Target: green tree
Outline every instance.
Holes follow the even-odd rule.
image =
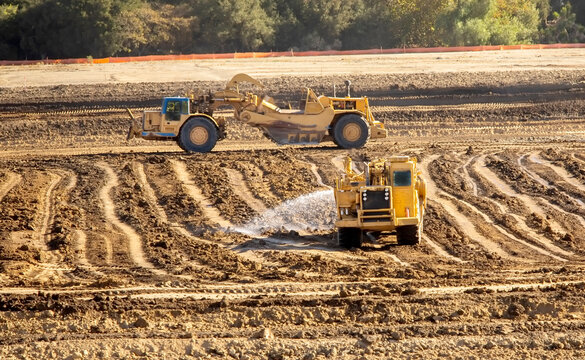
[[[19,9],[17,5],[3,4],[0,7],[0,59],[18,59],[19,48],[18,25],[18,13]]]
[[[354,26],[364,9],[364,0],[345,1],[339,0],[317,0],[313,1],[300,0],[280,1],[273,4],[270,9],[269,15],[276,19],[276,36],[275,50],[287,50],[291,48],[298,50],[325,50],[345,48],[343,41],[344,33]]]
[[[570,3],[566,3],[558,12],[553,12],[552,18],[541,32],[541,41],[549,43],[570,43],[585,42],[585,27],[577,22],[577,15],[572,11],[572,7]]]
[[[393,10],[397,15],[400,20],[397,27],[403,29],[400,37],[402,46],[429,46],[437,44],[438,40],[436,29],[436,20],[439,15],[444,12],[450,0],[416,0],[412,1],[404,0],[398,0]]]
[[[188,8],[184,5],[175,6],[168,4],[145,4],[136,8],[128,8],[124,10],[116,18],[113,29],[115,42],[118,46],[116,55],[168,54],[192,52],[193,41],[192,37],[197,18],[188,15]]]
[[[585,26],[585,1],[579,0],[574,0],[571,4],[576,15],[576,21],[580,24]]]
[[[246,51],[253,51],[270,49],[274,43],[275,25],[275,20],[267,14],[261,0],[195,0],[192,4],[195,14],[199,19],[197,27],[194,32],[194,48],[198,51],[221,52]]]
[[[136,0],[46,0],[25,9],[21,15],[20,27],[20,49],[30,58],[84,57],[89,55],[98,57],[109,56],[120,50],[120,45],[117,41],[114,30],[116,19],[124,10],[141,4]]]
[[[353,21],[348,28],[343,31],[341,36],[343,48],[348,49],[364,49],[368,48],[391,47],[398,43],[399,35],[393,30],[395,26],[390,14],[390,1],[386,0],[366,0],[356,10]]]
[[[539,17],[541,25],[547,24],[546,23],[546,22],[550,14],[552,8],[551,4],[551,0],[533,0],[535,5],[539,12]]]
[[[574,8],[563,0],[274,0],[0,0],[0,58],[54,58],[71,57],[186,53],[197,52],[228,52],[239,51],[357,49],[380,47],[503,44],[529,43],[533,41],[560,42],[585,41],[580,21],[585,21],[585,1],[573,0]]]
[[[436,19],[444,10],[448,4],[448,0],[366,0],[364,4],[352,26],[344,32],[343,41],[344,47],[350,48],[397,47],[408,46],[434,46],[441,42],[437,34]]]
[[[503,45],[523,43],[531,43],[537,38],[540,13],[533,0],[451,0],[447,10],[437,19],[437,26],[441,29],[442,39],[445,44],[454,46],[471,45]]]
[[[360,1],[354,1],[350,2],[341,0],[314,0],[316,1],[304,2],[300,16],[300,21],[305,24],[309,24],[306,29],[303,36],[299,40],[298,46],[302,49],[311,50],[320,50],[339,49],[343,46],[342,41],[342,33],[352,25],[362,5]]]

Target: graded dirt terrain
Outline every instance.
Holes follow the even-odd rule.
[[[154,82],[147,80],[130,83],[76,84],[72,81],[42,86],[7,86],[0,89],[0,359],[85,359],[108,358],[185,359],[306,359],[471,358],[580,359],[585,355],[585,67],[579,67],[583,56],[546,70],[534,52],[526,52],[521,67],[481,72],[474,68],[454,72],[425,70],[411,73],[369,73],[335,76],[265,74],[264,91],[284,106],[297,104],[303,87],[311,86],[319,93],[331,93],[332,84],[342,85],[346,77],[352,80],[354,94],[369,96],[375,117],[389,128],[390,138],[369,142],[364,149],[346,151],[328,143],[306,147],[278,147],[259,133],[230,119],[229,136],[209,154],[186,154],[173,144],[124,139],[129,122],[125,107],[134,111],[159,106],[162,96],[181,94],[195,88],[220,89],[227,81]],[[422,244],[398,247],[392,234],[360,249],[344,250],[336,245],[332,188],[342,158],[349,154],[356,160],[399,154],[418,157],[428,182],[429,198]],[[52,68],[39,66],[38,71],[51,72]],[[484,53],[486,63],[496,55]]]

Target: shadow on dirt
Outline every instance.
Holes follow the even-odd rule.
[[[244,252],[252,250],[262,250],[267,251],[271,250],[284,251],[298,251],[317,250],[331,252],[347,252],[354,249],[347,249],[338,245],[336,233],[337,232],[333,231],[326,233],[305,235],[301,235],[294,231],[270,233],[265,236],[256,236],[232,249],[238,252]],[[385,236],[380,240],[373,242],[364,242],[359,250],[366,252],[382,252],[405,246],[397,244],[394,236]]]

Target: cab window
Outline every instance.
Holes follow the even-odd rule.
[[[172,121],[176,121],[180,120],[180,117],[181,113],[186,113],[187,111],[187,105],[186,101],[176,100],[170,100],[167,102],[166,109],[166,119]]]
[[[411,186],[411,171],[409,170],[406,170],[402,171],[394,171],[393,174],[393,185],[396,186]]]

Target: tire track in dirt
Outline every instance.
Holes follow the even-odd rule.
[[[104,248],[102,249],[104,252],[104,261],[106,265],[112,265],[114,257],[114,252],[113,245],[111,240],[108,236],[101,234],[96,235],[98,236],[102,239],[104,244]]]
[[[159,205],[154,191],[150,185],[147,179],[146,175],[144,171],[144,167],[142,163],[134,161],[132,164],[133,173],[134,172],[139,183],[144,190],[144,194],[148,203],[154,210],[162,222],[169,223],[167,215],[164,209]],[[177,225],[175,224],[171,224],[172,226]]]
[[[77,289],[55,288],[41,293],[48,295],[62,294],[86,298],[90,295],[105,293],[113,297],[125,298],[131,295],[132,298],[152,299],[172,299],[191,298],[200,300],[207,299],[215,300],[228,299],[234,300],[239,299],[255,298],[259,296],[276,297],[284,295],[294,297],[321,296],[339,296],[341,291],[361,292],[368,292],[389,285],[405,285],[403,279],[389,280],[382,281],[356,281],[313,282],[311,283],[285,282],[249,284],[223,284],[219,285],[211,284],[198,284],[196,288],[182,287],[163,288],[151,286],[118,287],[98,289]],[[420,287],[415,290],[420,296],[444,294],[449,295],[492,292],[509,293],[552,289],[565,286],[584,286],[585,282],[581,279],[571,280],[545,281],[535,279],[528,281],[491,284],[478,284],[455,286],[438,286]],[[6,287],[0,289],[0,295],[31,295],[40,293],[38,288],[20,287],[16,288]],[[394,295],[402,299],[399,292]]]
[[[551,257],[559,261],[568,261],[543,249],[533,245],[519,238],[513,234],[509,232],[501,226],[494,223],[492,219],[487,215],[475,206],[464,200],[456,198],[450,194],[446,193],[441,194],[451,199],[452,201],[461,203],[468,207],[473,213],[482,218],[485,223],[493,227],[502,235],[507,238],[516,242],[541,254],[547,256]],[[522,258],[518,261],[527,261],[531,262],[534,260],[525,258]]]
[[[184,162],[173,159],[169,160],[176,175],[188,195],[193,199],[200,204],[204,215],[210,220],[226,230],[233,226],[229,221],[225,219],[202,192],[192,179],[188,171]]]
[[[580,192],[585,193],[585,185],[583,184],[565,169],[561,167],[554,164],[538,155],[538,154],[534,152],[529,154],[528,158],[531,162],[544,165],[551,169],[555,173],[567,183],[579,190]],[[584,199],[573,197],[581,206],[585,206]],[[581,220],[583,220],[581,216]]]
[[[529,169],[528,166],[523,163],[528,157],[528,161],[534,164],[547,167],[563,180],[554,183],[565,183],[581,192],[585,193],[585,186],[575,179],[564,169],[556,166],[550,162],[537,156],[535,153],[526,154],[518,158],[518,163],[521,167],[528,175],[548,189],[554,189],[565,194],[573,200],[574,200],[578,207],[585,207],[585,204],[582,199],[576,197],[575,194],[568,191],[561,186],[554,185],[535,172]],[[561,208],[555,204],[549,204],[553,207],[567,216],[575,219],[580,223],[581,227],[585,229],[585,220],[583,215],[574,214]]]
[[[8,179],[3,183],[0,186],[0,202],[1,202],[5,195],[22,180],[22,176],[18,174],[12,172],[8,172],[7,175]]]
[[[451,195],[439,190],[433,179],[428,175],[427,190],[428,198],[433,200],[443,207],[454,220],[458,227],[471,239],[488,251],[496,254],[502,258],[511,260],[522,261],[524,260],[508,253],[498,244],[492,241],[479,233],[476,227],[470,219],[460,213],[455,202],[451,198],[455,198],[455,201],[460,201]],[[440,155],[434,155],[421,162],[420,164],[424,174],[430,174],[428,167],[430,163],[437,159]]]
[[[483,285],[461,286],[434,287],[417,289],[424,294],[458,294],[467,293],[479,290],[495,292],[512,292],[532,290],[540,290],[545,291],[550,288],[554,289],[556,286],[579,285],[585,284],[584,280],[576,280],[572,281],[560,281],[541,283],[543,282],[523,283],[500,284],[496,285]]]
[[[478,189],[477,184],[473,180],[470,175],[468,169],[469,165],[474,161],[475,161],[476,157],[470,157],[463,165],[461,168],[463,172],[464,178],[471,186],[472,188],[472,192],[475,197],[478,197]]]
[[[104,274],[91,265],[86,256],[87,251],[86,247],[87,241],[87,236],[84,230],[78,228],[72,231],[72,237],[73,243],[72,247],[75,255],[74,258],[77,266],[81,267],[93,273],[94,275],[103,276]],[[71,171],[63,171],[63,177],[67,177],[69,180],[60,197],[63,204],[69,204],[69,200],[70,194],[77,185],[77,175]],[[80,278],[71,273],[68,275],[79,280]]]
[[[550,257],[558,261],[564,262],[569,260],[556,255],[549,251],[524,240],[506,230],[505,228],[493,222],[491,218],[477,207],[463,200],[453,197],[453,200],[461,202],[468,206],[477,214],[483,218],[485,222],[493,226],[500,233],[510,239],[545,256]],[[477,185],[473,179],[469,174],[467,167],[478,157],[471,157],[462,167],[462,171],[465,176],[464,180],[472,185],[474,196],[478,197],[478,189]],[[524,236],[526,236],[534,241],[534,237],[538,237],[540,236],[526,226],[521,225],[525,223],[517,215],[511,214],[518,222],[524,233]],[[492,199],[488,197],[483,197],[497,206],[503,214],[508,214],[503,209],[503,205],[496,202]]]
[[[238,171],[234,169],[226,168],[223,170],[226,172],[227,178],[231,186],[239,197],[253,210],[258,214],[261,214],[268,210],[262,201],[254,196],[245,181],[242,174]]]
[[[0,204],[2,200],[10,191],[12,189],[22,181],[22,175],[11,172],[6,172],[7,180],[3,182],[0,186]],[[6,274],[0,274],[0,283],[2,283],[10,277]]]
[[[240,257],[254,263],[261,264],[267,267],[280,267],[284,265],[280,263],[274,264],[248,250],[246,246],[238,245],[229,245],[220,241],[211,240],[198,236],[193,233],[193,229],[189,229],[178,222],[170,221],[165,209],[158,205],[158,196],[148,181],[144,171],[144,167],[141,163],[137,163],[134,168],[139,173],[137,177],[146,191],[148,201],[156,204],[157,212],[162,215],[161,218],[165,220],[172,230],[181,236],[195,243],[203,243],[211,246],[233,251]],[[183,164],[184,169],[181,169],[181,163],[177,168],[173,163],[178,161],[169,159],[170,171],[174,174],[174,178],[173,182],[176,182],[185,194],[197,203],[203,217],[213,222],[213,219],[206,215],[205,210],[201,205],[197,198],[193,197],[193,192],[202,192],[198,189],[193,189],[194,185]],[[206,271],[215,274],[216,279],[222,278],[224,274],[221,269],[207,264],[203,264],[189,260],[184,261],[191,264],[196,268],[201,268],[205,267]],[[225,231],[234,227],[232,223],[224,219]],[[189,181],[191,185],[191,194],[187,189],[184,181]],[[179,176],[177,169],[185,171]],[[241,247],[246,251],[239,251],[237,247]],[[214,210],[219,214],[217,209],[209,207]],[[174,193],[177,190],[170,190]],[[188,255],[186,259],[191,259]]]
[[[318,165],[306,159],[304,160],[297,160],[310,166],[311,171],[314,175],[315,178],[318,185],[325,188],[333,190],[333,187],[329,186],[324,183],[322,178],[318,171]]]
[[[284,294],[294,296],[323,296],[338,295],[341,290],[351,291],[368,290],[374,286],[372,283],[364,281],[335,281],[331,282],[315,282],[309,283],[289,282],[257,283],[242,284],[238,283],[218,284],[198,284],[195,289],[187,287],[176,287],[164,288],[149,286],[139,286],[120,288],[94,289],[54,289],[43,293],[48,294],[69,294],[82,297],[86,297],[91,294],[106,293],[114,291],[118,293],[114,296],[125,297],[132,293],[132,298],[139,297],[148,299],[179,298],[193,297],[199,299],[232,299],[251,298],[261,296],[280,296]],[[0,295],[15,294],[25,295],[38,293],[38,288],[0,288]],[[400,283],[401,279],[394,282]]]
[[[517,163],[520,168],[525,171],[526,174],[534,180],[547,188],[557,188],[553,186],[548,182],[548,181],[544,179],[539,175],[535,172],[530,170],[524,163],[525,162],[527,157],[528,157],[528,154],[525,154],[517,158]]]
[[[166,275],[166,273],[162,270],[155,268],[153,264],[146,260],[142,246],[142,241],[140,237],[132,227],[122,222],[117,216],[115,212],[115,206],[110,194],[111,190],[119,184],[117,176],[112,168],[108,164],[101,162],[96,165],[106,173],[106,183],[99,192],[99,198],[102,204],[106,220],[120,230],[125,236],[128,242],[128,250],[131,260],[138,266],[149,270],[158,275]]]
[[[87,235],[85,231],[79,228],[77,228],[71,232],[71,238],[73,242],[72,247],[75,264],[79,267],[84,269],[98,276],[104,276],[104,273],[98,270],[98,268],[90,263],[87,257]],[[70,193],[74,190],[78,183],[78,178],[77,174],[69,170],[59,170],[62,174],[63,178],[67,177],[69,181],[63,189],[61,194],[59,197],[61,204],[70,205]],[[106,239],[105,244],[110,246],[106,246],[106,252],[110,255],[105,258],[109,264],[111,263],[112,251],[110,242],[106,237],[102,235],[103,238]],[[79,277],[70,272],[69,276],[78,280],[88,280]],[[63,255],[58,258],[63,261]],[[69,269],[73,271],[74,269]]]
[[[473,165],[473,170],[505,194],[511,197],[517,198],[525,204],[531,212],[538,214],[542,216],[547,217],[545,211],[529,197],[523,194],[518,193],[502,180],[485,165],[485,155],[481,155]],[[537,234],[526,225],[525,220],[520,219],[520,217],[512,212],[507,210],[506,206],[490,198],[492,202],[496,203],[502,212],[512,215],[517,220],[521,229],[532,235],[531,239],[545,247],[552,252],[567,257],[574,256],[574,253],[563,249],[553,244],[551,240]]]
[[[42,199],[39,212],[40,220],[40,226],[38,231],[33,239],[33,244],[41,250],[44,256],[42,262],[34,264],[34,268],[28,273],[28,277],[38,282],[44,283],[48,281],[60,281],[57,279],[62,279],[64,271],[72,271],[76,269],[63,265],[63,258],[56,251],[49,248],[49,244],[51,240],[51,234],[48,229],[53,222],[55,214],[55,188],[62,182],[63,177],[53,172],[48,172],[49,182]]]
[[[266,208],[270,208],[272,206],[276,206],[282,201],[279,197],[274,194],[270,186],[264,182],[265,176],[265,171],[263,170],[257,165],[252,162],[248,163],[249,172],[253,174],[253,178],[250,174],[245,174],[244,177],[247,185],[254,196],[262,201]]]
[[[487,172],[493,174],[493,176],[490,180],[500,188],[506,195],[518,198],[523,201],[526,206],[533,212],[546,218],[547,218],[546,210],[531,197],[523,193],[521,193],[515,190],[511,186],[507,184],[494,172],[485,165],[485,156],[483,156],[478,160],[480,163],[480,168],[484,168]],[[566,229],[559,222],[552,218],[548,219],[548,220],[552,230],[558,233],[566,232]],[[565,214],[570,214],[560,207],[543,198],[538,198],[544,203],[554,209]],[[495,154],[494,157],[501,161]]]
[[[436,254],[443,257],[448,259],[449,260],[462,264],[467,262],[451,254],[447,251],[441,246],[429,238],[429,236],[425,234],[423,234],[423,239],[431,248]]]
[[[61,181],[62,177],[53,173],[50,173],[51,180],[48,187],[46,192],[43,197],[43,205],[41,225],[39,232],[39,243],[43,243],[46,245],[50,240],[50,234],[48,234],[48,229],[53,219],[54,215],[53,203],[54,201],[53,197],[53,192],[55,188]]]
[[[512,108],[519,108],[531,106],[531,103],[465,103],[463,104],[426,105],[406,105],[402,106],[380,105],[371,106],[371,110],[373,113],[386,112],[401,112],[405,111],[420,112],[454,111],[485,111],[502,110]],[[394,101],[395,103],[396,99],[386,98],[371,98],[371,102]]]
[[[571,157],[580,163],[585,165],[585,155],[580,154],[576,153],[573,153],[572,152]]]
[[[78,266],[92,273],[93,276],[102,277],[107,275],[99,269],[109,270],[118,269],[123,269],[122,267],[100,266],[95,266],[88,260],[87,255],[87,235],[84,231],[77,229],[73,233],[75,256]],[[106,264],[111,264],[112,253],[111,249],[106,249]]]
[[[87,237],[84,231],[79,230],[75,230],[74,233],[75,245],[74,247],[76,255],[76,259],[79,264],[84,267],[88,269],[93,270],[93,266],[91,265],[86,256],[86,251]],[[96,272],[98,271],[93,271]]]
[[[171,228],[172,231],[179,235],[196,242],[203,242],[212,244],[213,242],[194,236],[185,228],[179,224],[174,222],[170,222],[165,210],[160,206],[155,192],[148,181],[145,173],[143,164],[136,161],[132,163],[132,168],[140,185],[144,191],[144,195],[149,206],[154,209],[161,222],[168,224]],[[205,268],[206,271],[211,271],[217,275],[219,272],[207,266],[205,266],[197,262],[189,260],[183,260],[183,262],[196,269],[201,269]],[[193,280],[193,276],[183,275],[172,275],[182,278]],[[184,253],[180,253],[184,259],[188,258]]]

